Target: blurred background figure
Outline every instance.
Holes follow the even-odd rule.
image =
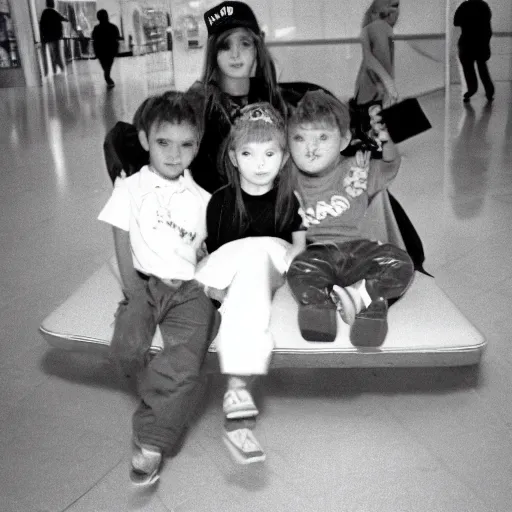
[[[461,33],[458,43],[458,52],[466,83],[467,90],[463,97],[463,102],[469,102],[471,97],[477,92],[478,84],[475,68],[475,61],[477,66],[479,75],[485,90],[487,101],[493,101],[495,88],[489,73],[487,62],[491,57],[490,40],[492,36],[491,20],[492,14],[490,7],[484,0],[465,0],[457,9],[454,16],[454,25],[461,28]]]
[[[395,102],[398,97],[394,75],[394,52],[393,31],[399,16],[399,0],[374,0],[363,16],[361,35],[362,53],[362,62],[356,79],[355,94],[355,99],[358,105],[367,104],[374,102],[378,102],[385,107]]]
[[[104,77],[108,88],[113,88],[115,84],[110,75],[113,64],[119,48],[119,41],[121,37],[118,27],[114,24],[110,22],[108,12],[104,9],[100,9],[97,13],[97,18],[99,22],[94,28],[92,34],[94,52],[99,61],[104,73]]]
[[[369,109],[375,104],[385,108],[397,102],[398,94],[395,82],[394,59],[394,27],[398,20],[400,9],[399,0],[373,0],[363,17],[361,33],[362,60],[355,83],[354,97],[350,101],[352,127],[356,138],[365,141],[370,130],[370,122]]]
[[[64,73],[64,66],[60,49],[60,40],[62,39],[63,31],[62,22],[66,22],[69,20],[55,9],[55,0],[46,0],[46,8],[43,10],[40,21],[40,31],[42,46],[42,58],[45,77],[48,73],[47,52],[48,47],[54,75],[57,71],[58,65]]]

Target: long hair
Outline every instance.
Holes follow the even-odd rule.
[[[286,142],[287,138],[285,122],[279,111],[267,103],[257,103],[242,109],[241,117],[236,119],[221,149],[220,160],[227,177],[230,189],[234,197],[235,207],[235,221],[241,233],[249,221],[249,219],[243,198],[239,169],[230,161],[229,150],[234,151],[244,143],[275,141],[285,154],[286,150]],[[295,206],[294,192],[296,183],[296,176],[294,167],[288,161],[281,168],[272,187],[277,189],[277,195],[274,213],[274,225],[277,230],[284,230],[291,222],[296,213]],[[270,116],[273,122],[257,120],[246,120],[247,113],[253,112],[258,109],[262,110]]]
[[[217,61],[217,56],[219,49],[223,45],[227,38],[237,27],[217,35],[211,35],[208,39],[206,49],[205,63],[201,80],[204,88],[204,93],[207,100],[205,104],[205,108],[213,110],[218,110],[227,121],[230,122],[230,116],[225,107],[222,101],[222,92],[219,87],[220,79]],[[252,38],[256,49],[256,67],[254,76],[260,80],[266,90],[266,96],[265,101],[267,101],[276,108],[284,115],[286,111],[284,103],[277,84],[277,76],[274,62],[264,41],[264,36],[257,34],[250,29],[244,28]],[[211,112],[206,112],[207,116]]]
[[[374,21],[378,19],[385,19],[389,15],[390,11],[390,5],[393,0],[373,0],[363,16],[362,25],[363,28]]]

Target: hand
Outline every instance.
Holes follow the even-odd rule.
[[[227,294],[227,288],[225,289],[220,289],[212,287],[207,286],[206,288],[205,286],[205,292],[208,297],[221,303],[223,302]]]
[[[178,279],[161,279],[162,282],[167,286],[174,290],[177,290],[183,283],[183,281]]]
[[[360,151],[360,150],[356,152],[355,159],[356,166],[353,168],[356,170],[368,171],[370,164],[371,156],[371,152],[369,151]]]
[[[383,101],[383,108],[387,108],[391,106],[399,101],[399,96],[397,91],[395,87],[393,85],[391,88],[387,90],[387,93]]]

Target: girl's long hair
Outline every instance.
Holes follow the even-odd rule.
[[[249,123],[239,123],[235,122],[222,146],[220,156],[224,171],[228,179],[228,186],[234,198],[235,208],[235,222],[241,234],[250,220],[245,205],[243,198],[239,170],[233,164],[229,156],[229,150],[235,151],[241,144],[251,142],[261,142],[276,141],[285,154],[286,152],[286,130],[284,122],[276,126],[271,126],[267,123],[256,121],[249,121]],[[277,188],[277,195],[274,214],[274,224],[276,231],[283,230],[291,223],[296,213],[296,204],[294,192],[296,188],[296,171],[291,163],[291,159],[288,160],[280,170],[273,184],[273,188]],[[250,108],[257,108],[259,104],[255,104]],[[268,104],[265,108],[272,108]]]
[[[206,50],[205,62],[201,81],[204,88],[204,92],[206,100],[205,107],[207,109],[206,116],[210,115],[210,110],[218,110],[226,120],[230,123],[230,116],[225,107],[222,100],[222,92],[218,84],[220,83],[219,71],[217,61],[217,55],[219,48],[233,31],[237,28],[222,33],[218,35],[209,36],[207,43]],[[248,28],[244,28],[252,37],[256,50],[256,67],[254,76],[259,79],[265,88],[266,98],[260,98],[260,101],[267,101],[284,115],[286,114],[286,108],[277,84],[277,76],[274,62],[268,49],[265,44],[263,35],[258,35]]]

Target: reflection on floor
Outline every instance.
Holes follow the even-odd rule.
[[[263,413],[256,433],[269,454],[266,464],[249,467],[235,466],[221,442],[221,379],[213,378],[203,408],[180,453],[166,464],[160,483],[152,492],[136,492],[128,482],[130,419],[135,401],[117,385],[105,360],[51,350],[37,332],[38,323],[113,253],[110,229],[94,220],[112,190],[102,157],[102,137],[117,119],[129,120],[139,102],[156,86],[126,63],[116,69],[117,88],[107,92],[93,61],[39,89],[0,90],[1,148],[0,309],[0,431],[0,507],[4,512],[81,511],[85,512],[168,511],[277,511],[482,512],[510,510],[512,499],[512,405],[512,356],[510,304],[512,300],[512,106],[511,84],[498,83],[495,104],[487,106],[482,95],[464,107],[457,87],[447,99],[440,92],[420,99],[435,128],[401,146],[405,161],[393,189],[418,228],[426,247],[428,271],[486,337],[490,345],[479,368],[340,370],[283,370],[272,373],[262,386]]]

